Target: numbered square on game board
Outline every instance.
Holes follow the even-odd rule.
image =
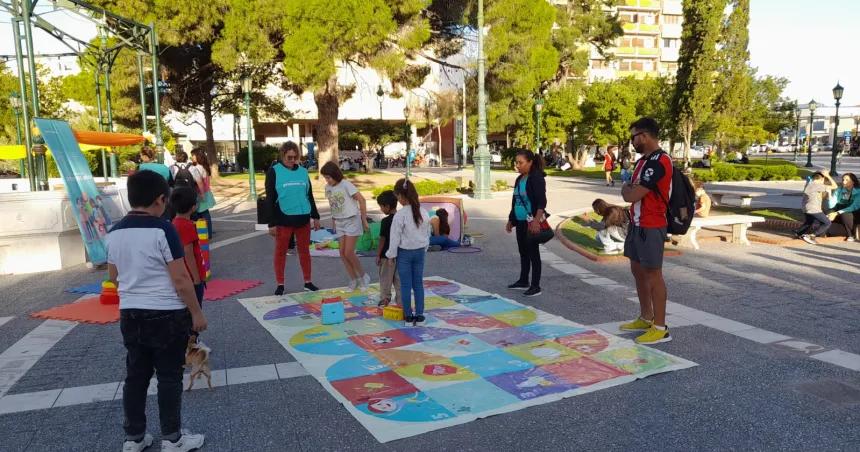
[[[625,371],[601,362],[593,360],[587,357],[583,357],[568,361],[541,366],[541,368],[569,383],[575,384],[579,386],[586,386],[622,376],[629,375],[629,373]]]
[[[355,405],[366,403],[371,399],[382,399],[391,398],[402,395],[420,392],[417,388],[395,372],[391,371],[387,371],[379,373],[347,379],[329,382],[335,389],[352,403]]]
[[[402,347],[408,345],[418,342],[401,330],[388,330],[378,333],[351,336],[350,340],[363,349],[370,351],[394,348]]]
[[[488,377],[485,379],[522,400],[528,400],[547,395],[567,391],[579,387],[574,384],[566,382],[559,377],[539,368],[533,368],[528,370],[508,373]]]

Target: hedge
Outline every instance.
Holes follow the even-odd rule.
[[[705,182],[736,181],[757,181],[761,180],[772,181],[792,180],[798,176],[798,168],[792,164],[780,165],[749,165],[717,163],[709,170],[703,170],[699,169],[694,171],[694,177],[698,180]]]
[[[415,183],[416,190],[420,196],[443,194],[456,192],[459,186],[456,180],[447,180],[441,183],[436,181],[427,179],[428,180],[422,180]],[[378,197],[383,191],[389,190],[393,190],[394,186],[392,185],[388,185],[376,188],[371,192],[374,198]]]

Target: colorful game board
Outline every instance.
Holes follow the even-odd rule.
[[[646,376],[696,366],[693,362],[608,334],[447,279],[432,277],[425,279],[427,325],[407,328],[402,321],[385,320],[376,305],[377,289],[373,285],[367,294],[336,289],[239,300],[249,311],[380,443],[395,440],[494,415],[635,381]],[[320,324],[320,301],[337,296],[344,300],[347,322],[328,326]]]

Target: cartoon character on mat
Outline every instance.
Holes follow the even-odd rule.
[[[90,216],[90,213],[87,208],[88,204],[85,193],[83,194],[75,202],[84,236],[85,242],[92,242],[96,236],[96,232]]]
[[[99,195],[97,195],[94,201],[90,201],[92,205],[92,209],[94,213],[94,223],[100,237],[106,236],[112,223],[110,217],[106,212],[104,208],[103,198]]]
[[[384,398],[372,398],[368,400],[368,409],[372,414],[389,415],[397,413],[400,409],[398,402],[392,399]]]

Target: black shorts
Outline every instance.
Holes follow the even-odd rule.
[[[662,268],[666,234],[666,228],[646,228],[635,226],[631,226],[626,238],[624,246],[624,255],[632,261],[640,263],[643,267],[650,268]]]

